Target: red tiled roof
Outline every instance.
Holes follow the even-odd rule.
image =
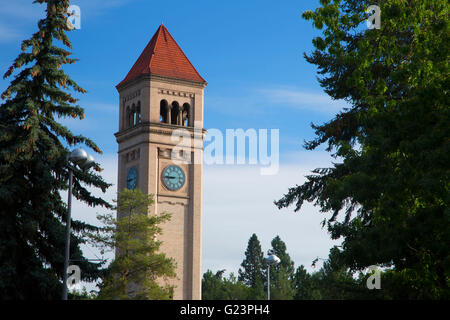
[[[154,74],[174,78],[195,81],[205,83],[206,82],[199,74],[186,56],[173,38],[162,23],[139,57],[127,75],[117,86],[117,87],[143,74]]]

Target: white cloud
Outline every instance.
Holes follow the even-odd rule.
[[[318,166],[329,166],[330,156],[324,152],[302,152],[297,155],[289,155],[288,158],[296,162],[282,163],[278,174],[271,176],[262,176],[258,166],[204,166],[204,180],[202,233],[202,273],[209,269],[214,271],[225,269],[236,274],[243,259],[248,240],[252,234],[256,233],[261,242],[265,254],[270,247],[270,241],[278,234],[286,244],[288,252],[298,267],[302,263],[308,270],[312,271],[311,263],[317,257],[326,258],[330,248],[339,242],[330,240],[329,236],[320,224],[326,216],[310,204],[306,204],[300,213],[294,213],[292,208],[278,210],[272,202],[281,198],[289,188],[302,183],[305,175]],[[109,201],[116,198],[117,168],[117,155],[111,154],[96,158],[104,169],[102,175],[106,181],[115,184],[104,194],[99,190],[92,191],[95,195],[102,196]],[[106,212],[101,208],[92,208],[73,199],[72,214],[73,218],[97,225],[96,214]],[[90,248],[84,248],[86,256],[95,259],[98,252]],[[63,193],[63,199],[67,199],[67,193]],[[94,287],[90,284],[88,290]]]
[[[112,199],[116,199],[117,185],[117,155],[112,154],[100,155],[93,154],[95,161],[100,164],[100,165],[103,170],[100,174],[107,183],[111,183],[113,185],[103,193],[100,189],[94,188],[87,188],[95,196],[100,197],[112,203]],[[96,213],[103,213],[108,210],[98,207],[94,208],[86,205],[76,200],[72,199],[72,218],[82,220],[91,224],[98,225],[96,218]],[[61,192],[63,199],[67,199],[67,192]]]
[[[122,6],[131,2],[135,2],[137,0],[110,0],[106,1],[102,0],[73,0],[75,1],[71,1],[71,4],[77,5],[81,7],[82,6],[87,6],[90,8],[102,9],[112,7],[118,7]]]
[[[29,33],[24,30],[32,26],[35,28],[38,20],[45,17],[46,4],[32,3],[32,0],[14,0],[12,1],[3,1],[0,7],[0,20],[3,24],[0,24],[0,43],[17,41],[22,39]],[[102,0],[76,0],[71,2],[71,4],[78,5],[81,10],[82,21],[84,21],[90,17],[93,17],[104,13],[106,9],[119,7],[137,0],[110,0],[106,1]]]
[[[0,25],[0,43],[4,43],[21,39],[23,35],[22,34],[22,33],[15,28],[1,24]]]
[[[22,20],[35,21],[43,16],[45,10],[45,6],[37,3],[33,5],[32,1],[26,0],[16,0],[12,1],[5,1],[0,7],[0,16],[8,17],[13,18],[17,18]]]
[[[100,189],[89,187],[87,188],[94,196],[102,198],[110,203],[116,198],[117,187],[117,155],[110,154],[112,155],[94,155],[96,162],[99,163],[103,170],[100,174],[106,182],[113,185],[103,193]],[[111,211],[101,207],[91,207],[86,204],[79,201],[76,198],[72,197],[72,219],[79,220],[93,225],[100,226],[100,224],[96,217],[98,213],[100,215]],[[100,253],[93,248],[88,248],[84,245],[85,256],[91,259],[97,259]],[[61,196],[67,202],[67,192],[62,190]],[[113,254],[105,255],[105,258],[111,258]]]
[[[117,172],[117,155],[111,154],[104,155],[95,155],[95,161],[99,163],[103,170],[100,174],[107,183],[114,184],[103,193],[100,189],[92,188],[88,188],[94,196],[101,197],[110,203],[116,198]],[[94,225],[99,226],[101,225],[96,218],[97,214],[104,214],[110,212],[110,210],[100,207],[91,207],[86,204],[79,201],[76,198],[72,197],[72,208],[71,213],[72,219],[82,221]],[[89,259],[105,259],[109,261],[114,258],[114,252],[108,252],[103,255],[99,252],[99,250],[88,245],[81,245],[85,257]],[[94,283],[88,283],[82,282],[70,290],[81,291],[82,287],[86,287],[87,291],[96,290],[97,289]],[[62,190],[61,196],[67,202],[67,192]]]
[[[283,104],[291,107],[318,112],[334,114],[338,112],[349,105],[344,100],[334,100],[325,93],[323,92],[315,92],[303,89],[287,88],[278,88],[276,89],[269,88],[257,90],[272,103]]]
[[[267,115],[275,109],[278,110],[286,108],[301,110],[306,110],[312,112],[333,115],[340,111],[345,107],[349,107],[348,103],[343,100],[334,100],[324,92],[320,92],[305,88],[298,88],[280,85],[274,85],[260,88],[250,88],[240,92],[240,88],[232,89],[230,91],[238,92],[237,94],[225,96],[211,95],[205,97],[205,104],[216,112],[227,115],[235,115],[238,108],[241,116]]]
[[[16,0],[14,1],[4,1],[0,7],[0,30],[0,42],[3,43],[20,41],[26,37],[28,32],[24,31],[32,26],[36,26],[37,21],[44,16],[44,6],[37,4],[32,4],[32,2],[27,0]]]
[[[112,104],[100,102],[80,102],[76,103],[83,108],[85,112],[85,118],[82,119],[69,117],[57,117],[58,122],[72,130],[87,132],[88,130],[92,131],[104,128],[106,124],[103,122],[101,127],[99,126],[99,119],[103,119],[101,121],[107,121],[108,126],[109,125],[113,124],[115,127],[118,122],[118,106]]]
[[[106,103],[100,102],[86,102],[81,104],[84,109],[85,107],[85,111],[93,110],[110,114],[117,117],[118,115],[118,108],[117,104]]]
[[[203,248],[203,273],[208,269],[216,270],[225,269],[229,272],[237,272],[243,259],[248,240],[254,232],[260,240],[265,254],[270,247],[270,242],[277,234],[286,243],[288,252],[298,267],[302,263],[307,269],[312,270],[311,263],[317,257],[326,258],[330,248],[339,242],[330,240],[326,230],[321,228],[321,222],[326,216],[310,204],[305,204],[300,213],[294,213],[292,208],[278,210],[272,201],[280,199],[289,188],[301,183],[305,180],[304,176],[317,166],[326,166],[330,163],[319,153],[317,158],[308,165],[302,166],[291,164],[281,164],[279,174],[272,176],[261,176],[258,167],[243,166],[205,167],[204,172]]]

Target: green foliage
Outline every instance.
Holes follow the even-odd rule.
[[[207,270],[207,272],[203,274],[202,283],[202,300],[226,300],[224,291],[223,286],[222,275],[225,270],[218,271],[215,275],[211,270]]]
[[[294,300],[315,300],[320,299],[313,285],[312,277],[311,276],[304,267],[305,266],[301,265],[297,269],[294,276],[294,285],[295,293]]]
[[[272,241],[272,249],[268,251],[282,257],[278,268],[271,266],[271,299],[276,300],[375,300],[410,299],[417,298],[417,289],[410,286],[411,281],[406,277],[410,274],[391,269],[380,271],[381,290],[375,289],[370,290],[367,286],[367,280],[373,273],[353,272],[345,266],[345,262],[338,247],[333,247],[328,258],[319,270],[309,273],[302,264],[296,269],[294,274],[285,270],[294,270],[294,263],[286,252],[286,246],[277,235]],[[215,274],[210,270],[203,274],[202,285],[202,300],[255,300],[255,290],[241,281],[237,280],[232,272],[228,278],[223,277],[225,270],[219,270]],[[265,291],[258,299],[263,300],[267,298]],[[318,258],[312,263],[315,267]],[[287,278],[286,274],[292,275]]]
[[[240,266],[243,267],[238,270],[238,280],[244,283],[248,287],[252,289],[251,298],[257,300],[266,298],[264,287],[266,277],[265,272],[266,265],[261,246],[256,234],[253,234],[249,240],[247,248],[245,252],[245,258]]]
[[[84,109],[76,105],[77,99],[72,97],[71,92],[80,93],[86,92],[62,70],[62,66],[77,61],[69,57],[71,53],[56,44],[61,44],[70,49],[71,45],[66,33],[68,29],[66,24],[68,0],[39,0],[34,2],[47,4],[46,15],[38,24],[39,30],[29,39],[22,42],[21,52],[3,77],[14,77],[1,96],[3,101],[0,107],[0,299],[59,299],[61,295],[65,240],[66,205],[59,192],[67,189],[69,172],[67,160],[68,150],[66,145],[84,144],[95,151],[102,153],[93,141],[81,135],[75,135],[66,127],[58,122],[58,117],[84,118]],[[81,269],[82,280],[93,281],[99,277],[99,265],[87,262],[79,247],[83,240],[80,236],[83,231],[96,229],[92,226],[74,219],[72,226],[70,257]],[[107,202],[92,195],[83,185],[98,187],[104,192],[109,186],[99,175],[74,169],[74,180],[73,193],[75,197],[91,206],[111,207]],[[97,164],[95,170],[102,171]]]
[[[82,287],[84,288],[80,291],[82,292],[75,290],[71,291],[68,293],[71,297],[71,300],[92,300],[96,299],[96,295],[95,292],[87,292],[87,291],[86,287]]]
[[[161,241],[156,240],[162,231],[160,225],[170,220],[170,214],[164,213],[157,215],[148,215],[148,209],[153,203],[153,196],[144,194],[138,189],[132,190],[125,189],[118,194],[117,208],[119,219],[114,219],[111,214],[99,215],[99,220],[103,222],[104,226],[100,231],[89,235],[91,242],[102,250],[116,250],[116,257],[110,264],[101,284],[97,299],[124,299],[165,300],[173,298],[173,286],[167,283],[167,279],[176,277],[174,260],[159,252]]]
[[[450,243],[449,178],[450,149],[449,128],[450,113],[448,91],[449,85],[449,45],[448,2],[443,0],[414,0],[410,1],[388,0],[377,2],[381,9],[381,29],[368,30],[361,25],[367,17],[365,10],[371,1],[337,0],[321,2],[321,7],[303,14],[304,19],[312,20],[314,26],[323,30],[322,35],[312,40],[316,50],[305,56],[307,61],[317,66],[321,85],[333,99],[344,99],[351,105],[325,124],[313,125],[317,138],[304,144],[310,151],[324,143],[339,161],[330,168],[315,169],[303,185],[290,188],[287,194],[275,204],[280,208],[294,204],[298,211],[306,200],[321,207],[321,211],[332,213],[325,222],[333,239],[343,238],[342,250],[338,253],[343,264],[353,271],[362,270],[372,264],[392,268],[385,276],[398,284],[393,297],[403,297],[423,299],[449,298]]]
[[[291,300],[295,297],[294,280],[294,263],[291,259],[289,255],[286,251],[286,245],[278,235],[271,241],[272,248],[269,252],[279,257],[281,261],[278,265],[272,266],[270,268],[271,287],[270,291],[272,300]]]
[[[313,274],[311,278],[312,282],[312,286],[319,290],[316,293],[316,299],[318,296],[323,300],[344,300],[353,299],[351,300],[368,298],[365,295],[371,292],[366,286],[365,282],[361,285],[353,278],[353,274],[343,265],[340,259],[339,251],[337,247],[334,247],[330,250],[330,254],[328,260],[324,262],[323,266],[318,272]]]
[[[243,283],[237,279],[232,272],[227,279],[223,277],[224,270],[217,271],[215,275],[211,270],[207,270],[207,272],[203,274],[202,285],[202,300],[246,300],[251,299],[252,290]]]
[[[243,300],[263,300],[267,299],[267,266],[258,237],[254,233],[249,240],[244,259],[238,272],[238,280],[232,272],[228,278],[222,277],[225,270],[221,270],[214,274],[209,270],[203,275],[202,286],[202,296],[204,300],[232,300],[236,299]],[[280,257],[281,261],[279,265],[271,267],[270,275],[271,279],[271,299],[278,300],[292,300],[295,295],[294,263],[290,258],[287,252],[285,243],[277,236],[272,241],[272,249],[268,251]]]

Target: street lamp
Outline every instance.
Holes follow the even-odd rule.
[[[66,232],[65,255],[63,277],[63,287],[62,300],[67,300],[67,271],[69,262],[70,248],[70,239],[71,217],[71,202],[72,196],[73,174],[73,168],[69,163],[68,167],[69,171],[69,181],[68,200]],[[94,159],[91,155],[88,155],[82,148],[77,148],[71,152],[68,156],[68,162],[71,162],[75,167],[77,166],[81,169],[85,171],[87,170],[95,164]]]
[[[281,260],[280,259],[279,257],[271,253],[270,253],[268,257],[267,259],[266,257],[267,267],[267,299],[270,300],[270,266],[279,264]]]

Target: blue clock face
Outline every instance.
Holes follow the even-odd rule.
[[[131,167],[128,171],[127,178],[126,182],[128,183],[126,184],[128,189],[132,190],[136,188],[138,179],[138,173],[136,168],[135,167]]]
[[[184,171],[178,166],[174,165],[170,165],[163,170],[162,176],[162,180],[164,184],[169,190],[174,191],[179,190],[184,184],[186,179]]]

